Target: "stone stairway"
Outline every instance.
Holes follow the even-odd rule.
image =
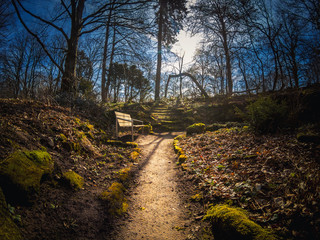
[[[167,131],[183,131],[188,125],[192,124],[192,119],[185,114],[185,109],[183,108],[171,107],[167,105],[163,104],[159,104],[152,109],[151,114],[151,115],[153,119],[154,120],[152,124],[155,131],[160,131],[158,132]]]

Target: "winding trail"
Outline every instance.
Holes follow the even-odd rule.
[[[129,201],[129,216],[123,224],[115,239],[137,240],[142,239],[162,240],[166,239],[171,240],[177,240],[186,239],[186,234],[183,229],[188,223],[185,209],[179,196],[176,175],[175,155],[172,146],[172,139],[179,134],[169,133],[162,133],[162,134],[142,136],[138,140],[139,146],[142,150],[142,156],[147,161],[137,178],[137,185],[132,191]]]

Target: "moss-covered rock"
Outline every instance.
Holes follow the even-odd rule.
[[[130,155],[131,160],[133,161],[137,160],[139,156],[139,152],[135,150],[136,151],[131,152]]]
[[[207,214],[204,219],[209,219],[212,225],[212,231],[216,240],[222,239],[227,240],[234,240],[238,239],[247,240],[275,240],[278,238],[268,230],[263,228],[259,225],[249,219],[246,213],[243,209],[232,207],[228,205],[215,205],[208,210]]]
[[[123,170],[122,168],[119,172],[119,177],[120,181],[124,184],[129,180],[130,176],[130,174],[131,168],[124,168]]]
[[[117,140],[107,140],[105,143],[109,145],[122,147],[126,147],[137,148],[138,146],[138,144],[134,142],[125,142]]]
[[[64,180],[71,188],[75,190],[79,190],[83,187],[84,183],[84,179],[80,175],[73,171],[68,171],[64,173],[63,174],[63,178]]]
[[[3,240],[21,240],[23,239],[20,232],[19,228],[16,225],[12,219],[8,210],[6,200],[1,188],[0,189],[0,239]]]
[[[125,147],[138,148],[138,144],[134,142],[125,142],[124,145]]]
[[[33,194],[38,192],[40,188],[40,184],[43,177],[45,175],[51,174],[54,168],[54,162],[51,157],[50,154],[43,150],[23,151],[19,150],[14,152],[1,162],[0,163],[0,170],[1,186],[6,194],[10,200],[15,200],[19,199],[19,201],[24,202],[29,202],[32,198]]]
[[[126,212],[128,208],[128,206],[127,201],[124,195],[125,188],[124,187],[121,183],[114,182],[108,189],[108,190],[101,193],[100,198],[102,200],[106,202],[107,204],[108,210],[111,215],[120,215]]]
[[[179,158],[180,155],[184,155],[184,152],[181,147],[178,146],[178,140],[174,140],[173,143],[175,154],[176,152]]]
[[[192,125],[191,125],[186,128],[187,135],[198,134],[205,133],[206,129],[206,125],[203,123],[196,123]]]

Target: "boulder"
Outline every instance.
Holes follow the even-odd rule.
[[[4,160],[0,164],[0,172],[1,186],[8,200],[14,202],[25,203],[29,203],[33,197],[33,195],[39,191],[41,181],[44,175],[51,174],[54,168],[54,163],[49,153],[44,150],[36,150],[30,151],[24,150],[17,150],[11,154]]]

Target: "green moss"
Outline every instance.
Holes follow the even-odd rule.
[[[181,167],[183,171],[188,171],[189,169],[188,165],[184,163],[183,164],[182,162]]]
[[[60,137],[62,141],[62,144],[63,148],[67,150],[67,151],[71,151],[80,152],[81,148],[79,143],[77,142],[76,142],[69,140],[68,139],[64,134],[60,134]]]
[[[201,193],[197,193],[199,194],[196,194],[190,197],[192,198],[189,198],[193,201],[199,202],[200,201],[203,199],[203,195]]]
[[[134,142],[126,142],[125,145],[127,147],[137,148],[138,146],[138,144]]]
[[[176,153],[179,155],[177,156],[184,155],[184,150],[183,152],[182,148],[181,148],[176,144],[178,144],[178,140],[174,140],[173,143],[175,153]]]
[[[243,209],[232,207],[228,205],[217,205],[212,207],[208,210],[207,214],[204,219],[209,219],[212,225],[212,230],[216,240],[223,239],[234,239],[271,240],[275,240],[278,238],[268,230],[264,229],[259,225],[249,219],[246,212]]]
[[[4,194],[3,193],[1,187],[0,189],[0,239],[3,240],[20,240],[24,239],[22,237],[19,229],[14,222],[10,216]]]
[[[187,159],[187,156],[183,154],[184,155],[180,155],[178,158],[178,160],[179,164],[180,164],[184,163]]]
[[[136,148],[132,149],[132,150],[138,153],[142,152],[141,151],[141,149],[139,148]]]
[[[65,135],[61,133],[60,136],[61,140],[63,141],[67,141],[68,140],[66,136]]]
[[[174,148],[175,152],[179,155],[177,156],[184,155],[184,151],[181,149],[183,148],[181,148],[176,145]]]
[[[139,152],[135,151],[134,151],[132,152],[131,152],[130,156],[131,160],[135,161],[135,159],[136,161],[139,156]]]
[[[204,123],[195,123],[195,124],[188,126],[186,130],[188,136],[189,135],[196,134],[205,133],[206,129],[206,127]]]
[[[178,141],[183,139],[184,137],[185,139],[185,135],[179,135],[175,137],[174,140],[174,141]]]
[[[111,215],[120,215],[126,212],[128,208],[127,200],[126,199],[124,195],[125,188],[124,187],[121,183],[114,182],[108,189],[108,190],[100,194],[100,199],[106,202],[108,207],[108,210]]]
[[[0,176],[8,186],[1,186],[5,188],[4,190],[11,192],[13,194],[21,194],[20,198],[30,198],[32,194],[38,192],[40,187],[40,183],[42,178],[44,174],[51,174],[54,168],[54,162],[51,157],[50,154],[43,150],[25,151],[18,150],[13,153],[0,163]]]
[[[123,168],[125,169],[121,169],[119,172],[119,178],[120,180],[123,184],[127,182],[130,176],[130,173],[131,169],[129,168]]]
[[[63,178],[70,186],[71,187],[75,190],[79,190],[83,187],[84,183],[84,181],[83,177],[82,177],[73,171],[69,171],[64,173],[63,174]]]
[[[106,144],[116,146],[122,147],[126,147],[137,148],[138,146],[138,144],[134,142],[124,142],[116,140],[107,140]]]
[[[207,126],[206,130],[209,131],[216,131],[222,128],[226,128],[228,126],[225,124],[213,123],[215,124],[212,124],[208,126]]]
[[[150,124],[146,125],[145,125],[139,129],[139,133],[140,132],[144,134],[149,134],[153,133],[152,125]]]

